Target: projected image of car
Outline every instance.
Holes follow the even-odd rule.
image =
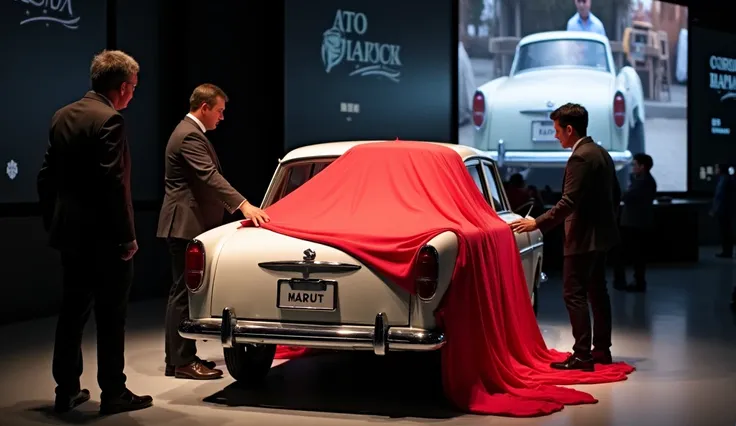
[[[473,123],[476,128],[474,146],[490,153],[500,166],[520,168],[564,168],[571,151],[562,148],[556,138],[553,123],[549,118],[550,113],[563,104],[570,102],[582,104],[589,112],[588,134],[609,151],[618,169],[628,166],[634,153],[645,151],[644,130],[645,114],[643,90],[639,76],[633,68],[626,66],[616,72],[608,39],[592,32],[554,31],[533,34],[522,38],[517,47],[509,75],[494,79],[478,87],[473,100]]]

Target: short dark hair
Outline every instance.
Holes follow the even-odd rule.
[[[633,156],[633,160],[638,161],[636,162],[643,166],[648,170],[651,170],[653,166],[653,159],[650,155],[643,153],[638,153]]]
[[[196,111],[198,109],[205,103],[210,107],[214,106],[218,97],[222,98],[224,102],[228,102],[228,97],[222,89],[213,84],[208,83],[204,83],[195,88],[189,100],[190,108],[190,112]]]
[[[125,82],[140,71],[140,66],[130,55],[118,50],[104,50],[93,58],[90,68],[90,77],[92,89],[97,92],[103,94],[112,90],[116,90]]]
[[[550,114],[550,119],[559,123],[560,127],[564,128],[570,125],[580,137],[587,136],[588,118],[588,112],[584,107],[578,104],[571,103],[567,103],[558,108]]]

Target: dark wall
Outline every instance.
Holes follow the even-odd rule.
[[[278,2],[258,2],[258,10],[241,5],[247,12],[236,11],[232,3],[197,0],[168,2],[172,5],[166,8],[168,16],[162,32],[162,56],[166,62],[163,72],[168,87],[163,88],[162,101],[171,107],[162,122],[165,132],[170,132],[188,111],[188,98],[194,88],[201,83],[212,83],[222,88],[229,98],[224,114],[225,118],[214,131],[208,132],[207,136],[216,148],[225,175],[232,185],[254,204],[259,204],[283,152],[283,73],[282,26],[283,6]]]
[[[57,68],[38,69],[33,77],[42,81],[46,73],[74,74],[74,95],[63,101],[70,101],[86,92],[89,61],[103,47],[122,49],[132,55],[140,64],[139,84],[129,108],[124,111],[133,158],[132,187],[136,212],[136,228],[140,249],[135,259],[135,277],[130,300],[164,296],[168,293],[170,271],[165,244],[154,236],[163,189],[163,151],[170,132],[188,110],[188,98],[195,85],[208,82],[221,86],[230,97],[225,114],[225,120],[216,131],[208,133],[218,152],[226,178],[255,205],[260,202],[283,150],[282,115],[283,81],[279,18],[270,19],[267,43],[258,26],[263,16],[280,17],[282,13],[277,6],[265,14],[237,14],[223,2],[189,1],[107,0],[115,12],[109,22],[96,22],[104,34],[105,26],[110,30],[105,44],[103,33],[100,42],[79,55],[78,63],[70,65],[58,60]],[[9,244],[0,245],[0,261],[5,273],[6,292],[0,305],[0,324],[56,314],[60,301],[61,271],[58,254],[46,246],[46,235],[34,204],[0,205],[0,233]],[[30,104],[23,109],[43,116],[37,125],[44,128],[54,108],[40,111]],[[36,165],[28,166],[33,182],[43,156],[41,152]],[[83,10],[84,2],[77,0],[74,9]],[[105,13],[99,13],[99,19],[105,20]],[[247,62],[252,66],[240,67]]]
[[[133,161],[132,182],[133,198],[138,201],[157,201],[163,197],[163,186],[151,184],[162,181],[163,172],[162,161],[163,155],[161,133],[162,100],[160,96],[161,75],[161,47],[159,41],[160,3],[156,1],[136,0],[110,1],[116,11],[110,24],[112,28],[107,47],[122,50],[132,55],[141,66],[134,98],[124,112]]]
[[[65,7],[69,2],[62,2],[61,11],[47,6],[35,6],[27,1],[5,1],[0,4],[0,55],[3,59],[0,69],[0,79],[4,82],[3,93],[6,100],[0,108],[0,129],[2,136],[0,140],[0,203],[35,203],[37,199],[35,189],[36,172],[41,164],[48,140],[48,125],[54,111],[64,105],[81,97],[88,86],[89,61],[94,53],[104,48],[106,44],[106,5],[104,1],[94,0],[74,1],[74,8]],[[6,175],[6,164],[11,161],[17,165],[17,174]]]
[[[141,65],[140,81],[133,100],[124,112],[127,124],[133,164],[132,189],[136,210],[136,228],[140,249],[135,262],[135,280],[131,295],[132,300],[167,294],[168,265],[160,261],[166,257],[165,246],[154,238],[161,179],[161,139],[159,135],[161,108],[158,91],[160,82],[159,68],[160,46],[158,40],[159,13],[155,2],[144,0],[126,0],[116,4],[110,0],[107,6],[118,12],[110,14],[114,19],[108,23],[104,3],[99,0],[76,0],[73,9],[80,16],[79,29],[89,26],[97,29],[99,42],[80,45],[65,41],[70,35],[62,33],[56,35],[59,46],[52,46],[65,60],[57,60],[54,67],[36,67],[28,70],[35,81],[45,81],[53,87],[41,86],[43,93],[25,97],[12,95],[8,98],[30,103],[20,107],[24,114],[39,122],[33,125],[26,123],[11,123],[26,132],[40,131],[45,135],[51,115],[55,109],[82,96],[88,88],[89,63],[94,54],[105,47],[123,49],[132,55]],[[11,243],[0,245],[0,262],[6,275],[4,279],[6,291],[0,309],[0,324],[55,314],[60,301],[61,271],[58,253],[46,246],[46,235],[34,204],[5,204],[0,207],[0,234]],[[35,177],[42,160],[44,145],[24,171],[35,186]],[[22,78],[17,76],[11,79],[3,79],[10,90],[22,84]],[[48,99],[57,99],[56,86],[62,87],[66,97],[47,107]],[[85,13],[88,3],[95,5],[93,15]],[[74,55],[65,55],[65,49],[70,51],[70,46],[76,49]],[[35,202],[35,187],[28,188]],[[2,132],[6,135],[6,123],[2,123]],[[21,82],[14,86],[11,81]],[[62,77],[66,83],[57,80]]]
[[[283,83],[285,87],[285,144],[290,149],[316,143],[339,140],[392,139],[457,142],[457,117],[449,111],[456,95],[455,76],[458,68],[454,57],[457,53],[456,25],[457,1],[433,0],[421,2],[422,19],[416,19],[418,11],[417,4],[409,1],[393,2],[388,10],[385,3],[372,0],[351,1],[337,0],[304,1],[300,0],[285,0],[285,77]]]

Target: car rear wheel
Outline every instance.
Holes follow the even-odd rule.
[[[224,348],[224,355],[226,366],[230,375],[237,381],[246,384],[256,384],[262,382],[269,372],[275,356],[276,346],[272,345],[234,344],[232,348]]]
[[[627,149],[631,152],[632,155],[639,153],[644,153],[646,149],[646,137],[644,125],[638,118],[636,118],[636,123],[634,127],[629,129],[629,140]],[[638,116],[635,111],[635,117],[638,117]]]

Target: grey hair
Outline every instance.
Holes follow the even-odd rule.
[[[104,50],[93,58],[90,68],[90,77],[92,89],[98,92],[103,93],[117,89],[125,82],[140,71],[140,66],[130,55],[118,50]]]

